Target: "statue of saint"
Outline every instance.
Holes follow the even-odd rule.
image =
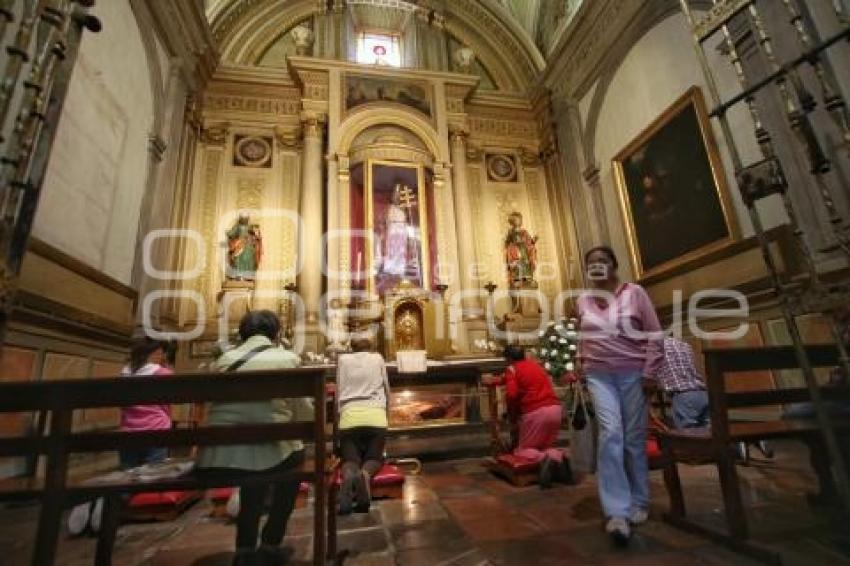
[[[396,185],[391,198],[391,202],[386,209],[385,220],[384,248],[382,270],[384,274],[405,277],[411,258],[409,240],[411,233],[411,228],[407,212],[412,205],[410,200],[411,192],[409,188]]]
[[[509,284],[514,287],[518,286],[523,282],[533,281],[537,262],[536,236],[532,237],[529,232],[522,227],[522,215],[518,212],[512,212],[508,219],[510,227],[505,238],[505,257],[509,280]]]
[[[228,241],[228,263],[230,268],[227,274],[227,278],[242,280],[254,280],[262,255],[262,238],[258,224],[251,224],[248,214],[240,214],[238,220],[226,234]]]

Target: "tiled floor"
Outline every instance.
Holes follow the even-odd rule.
[[[550,564],[627,564],[631,565],[750,564],[748,559],[654,519],[638,528],[629,549],[614,549],[601,530],[601,515],[592,476],[575,486],[561,486],[545,491],[532,487],[517,489],[489,475],[477,459],[427,464],[420,476],[408,476],[403,499],[379,501],[369,514],[342,518],[339,527],[339,547],[349,552],[345,564],[376,566],[398,564],[403,566]],[[781,446],[775,460],[740,468],[751,526],[760,540],[781,552],[786,564],[850,564],[850,531],[842,521],[808,510],[804,496],[814,481],[803,465],[805,453],[791,446]],[[121,566],[152,565],[229,565],[235,528],[222,521],[208,518],[209,508],[205,502],[197,504],[174,523],[126,525],[119,532],[114,563]],[[0,509],[0,565],[27,564],[38,508]],[[709,525],[722,523],[719,489],[713,467],[683,468],[683,479],[689,510]],[[289,526],[287,542],[296,548],[296,563],[309,563],[311,554],[311,514],[309,508],[297,510]],[[58,564],[71,566],[92,564],[93,539],[62,539]],[[668,505],[659,473],[653,473],[653,513],[656,518]]]

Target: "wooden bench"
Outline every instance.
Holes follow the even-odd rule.
[[[105,497],[103,520],[95,560],[98,566],[110,565],[122,496],[143,492],[207,489],[230,486],[251,485],[293,479],[314,484],[314,564],[323,564],[326,556],[336,558],[335,496],[326,445],[333,439],[326,431],[327,415],[334,407],[327,404],[324,368],[298,368],[284,370],[214,374],[175,375],[165,379],[148,377],[71,380],[0,384],[0,413],[47,411],[50,418],[49,432],[34,437],[0,438],[0,457],[46,457],[45,478],[0,481],[0,501],[41,500],[41,508],[31,564],[41,566],[54,564],[63,511],[74,504],[99,497]],[[314,446],[314,456],[302,469],[244,475],[238,470],[212,477],[194,473],[175,478],[150,481],[111,481],[95,483],[68,479],[69,455],[74,454],[157,447],[205,446],[273,442],[282,440],[301,440]],[[315,403],[315,420],[284,423],[206,426],[158,431],[130,432],[120,431],[76,432],[72,429],[73,413],[77,410],[149,404],[168,404],[210,402],[237,402],[310,397]]]
[[[667,464],[664,470],[664,480],[672,505],[664,520],[679,527],[702,534],[760,560],[772,563],[780,563],[779,554],[749,540],[749,531],[741,496],[736,467],[735,447],[741,442],[750,443],[768,439],[793,438],[804,440],[812,447],[818,444],[823,434],[814,418],[784,418],[772,420],[736,420],[729,411],[810,401],[810,394],[807,388],[778,389],[738,392],[727,391],[727,383],[735,378],[735,372],[759,370],[790,369],[799,367],[792,347],[764,347],[760,348],[705,349],[706,379],[710,404],[711,426],[707,428],[662,431],[658,435]],[[693,464],[713,464],[717,466],[723,497],[728,533],[722,533],[690,521],[686,516],[685,503],[677,466],[678,462]],[[828,367],[838,365],[837,348],[825,345],[806,347],[812,367]],[[824,399],[850,402],[850,387],[821,387]],[[832,418],[832,425],[842,434],[850,433],[850,416]],[[832,478],[821,477],[823,482]]]

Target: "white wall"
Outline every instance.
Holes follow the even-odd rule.
[[[47,172],[33,234],[80,260],[126,284],[130,284],[141,204],[145,188],[148,164],[148,137],[153,123],[154,101],[145,52],[138,27],[128,0],[109,0],[97,3],[94,12],[103,22],[103,30],[98,34],[85,33],[70,85]]]
[[[676,13],[656,25],[633,46],[617,69],[605,94],[596,125],[595,146],[595,161],[601,165],[600,175],[607,221],[611,229],[612,245],[621,257],[629,257],[625,233],[625,221],[620,210],[611,161],[618,153],[691,86],[698,85],[702,88],[709,110],[713,104],[683,15]],[[753,133],[753,124],[744,105],[737,105],[728,115],[745,165],[761,158]],[[745,237],[753,233],[746,211],[737,191],[729,152],[717,121],[713,120],[714,132],[721,154],[741,231]],[[722,98],[726,99],[740,90],[733,71],[727,60],[711,45],[705,48],[712,68],[719,73],[718,80]],[[785,214],[777,197],[771,197],[759,204],[767,229],[785,221]],[[596,89],[592,89],[579,104],[586,109]],[[594,124],[587,124],[585,128],[592,128]]]

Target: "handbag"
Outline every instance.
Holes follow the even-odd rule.
[[[587,401],[587,395],[582,384],[578,382],[575,382],[572,389],[573,403],[572,410],[570,411],[572,428],[575,430],[583,430],[587,425],[591,419],[595,417],[593,410],[592,404]]]
[[[597,428],[592,403],[583,385],[579,382],[574,382],[572,386],[572,408],[568,420],[570,431],[570,460],[572,469],[577,472],[584,473],[594,473],[596,469],[597,437]]]

